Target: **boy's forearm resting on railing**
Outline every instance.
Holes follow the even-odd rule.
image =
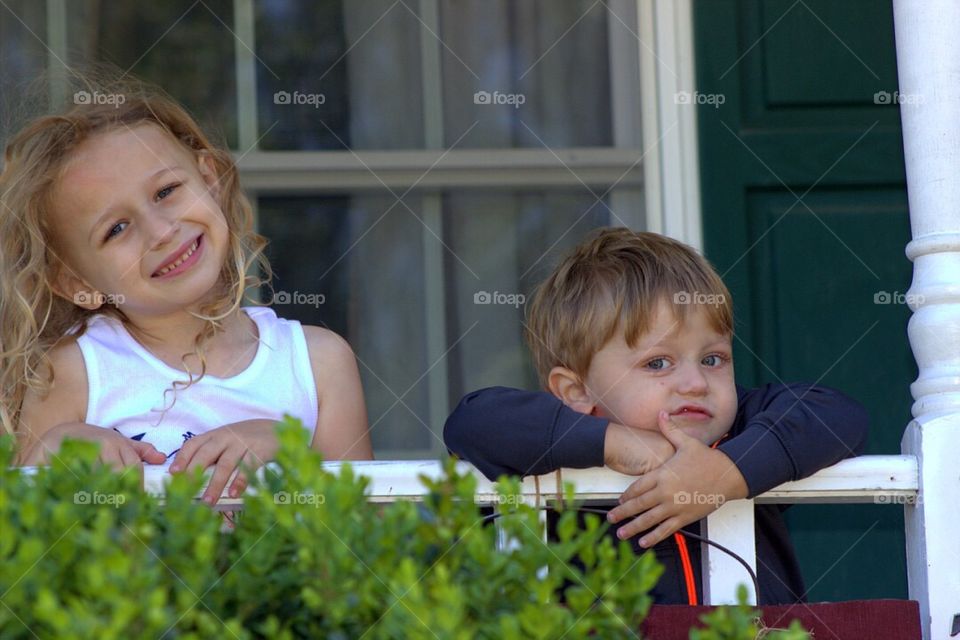
[[[622,540],[653,528],[640,540],[641,546],[651,546],[688,524],[704,517],[726,501],[755,496],[788,481],[803,478],[861,450],[869,423],[865,411],[858,403],[836,390],[804,384],[771,385],[749,390],[737,386],[738,408],[732,427],[716,448],[710,448],[671,426],[666,414],[661,414],[660,433],[633,429],[574,411],[550,394],[497,387],[466,395],[447,421],[443,437],[451,451],[472,463],[491,480],[501,474],[538,475],[563,467],[578,468],[604,466],[640,477],[620,496],[620,504],[607,515],[614,524],[637,515],[617,531]],[[707,501],[679,501],[675,496],[707,494],[717,497]]]
[[[503,475],[538,475],[562,468],[585,468],[605,465],[625,473],[642,473],[656,461],[666,462],[663,437],[654,432],[637,436],[636,431],[611,423],[607,419],[578,413],[550,394],[494,386],[466,395],[446,422],[443,436],[451,452],[470,462],[490,479]],[[867,412],[858,403],[836,390],[807,384],[768,385],[750,390],[738,387],[738,412],[728,437],[717,447],[731,459],[746,481],[750,498],[782,483],[807,476],[842,459],[859,453],[864,445],[868,424]]]

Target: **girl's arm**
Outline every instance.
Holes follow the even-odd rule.
[[[359,460],[373,460],[373,454],[361,381],[354,354],[348,343],[334,332],[319,327],[303,326],[316,385],[318,401],[318,417],[312,447],[321,452],[326,460],[348,459]]]
[[[63,440],[67,437],[101,442],[100,457],[102,462],[116,466],[138,465],[142,460],[155,464],[163,463],[165,456],[149,444],[130,440],[115,431],[84,423],[87,398],[87,381],[85,365],[79,348],[73,338],[57,344],[48,354],[54,374],[54,381],[49,393],[44,397],[31,388],[26,392],[17,429],[17,456],[15,462],[21,465],[46,465],[57,453]]]
[[[318,419],[311,446],[322,453],[326,460],[352,459],[359,460],[372,459],[366,412],[358,370],[352,350],[344,340],[329,330],[310,326],[303,326],[317,390],[318,404]],[[273,458],[278,447],[275,431],[276,420],[253,419],[224,425],[188,440],[179,451],[170,469],[170,473],[215,467],[202,499],[209,504],[217,503],[226,487],[230,497],[237,497],[244,491],[248,483],[245,473],[235,473],[241,465],[256,469]]]

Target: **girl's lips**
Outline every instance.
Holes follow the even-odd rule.
[[[189,245],[185,249],[180,255],[188,251],[190,246],[196,243],[196,247],[189,256],[174,268],[162,274],[158,272],[165,267],[162,267],[151,277],[159,279],[165,279],[176,276],[192,267],[199,259],[204,248],[203,239],[203,233]],[[170,262],[175,262],[179,258],[175,258]]]

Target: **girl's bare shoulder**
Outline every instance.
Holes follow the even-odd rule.
[[[326,328],[308,325],[303,325],[303,330],[314,372],[335,372],[342,366],[356,366],[355,356],[352,349],[345,339],[336,333]]]
[[[88,384],[85,365],[79,345],[74,337],[66,337],[54,345],[46,355],[53,372],[53,381],[48,393],[43,396],[39,390],[29,386],[26,392],[21,413],[21,424],[37,435],[56,425],[66,422],[84,421],[86,412]],[[41,374],[45,374],[45,368],[41,368]]]

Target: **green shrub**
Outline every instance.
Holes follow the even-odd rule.
[[[7,638],[361,638],[633,638],[650,605],[649,591],[662,571],[650,553],[637,558],[623,542],[615,549],[598,518],[588,516],[586,530],[578,530],[573,510],[561,516],[558,542],[541,543],[537,512],[522,505],[502,520],[502,527],[519,546],[508,551],[496,551],[493,526],[484,526],[474,499],[475,479],[457,474],[450,463],[442,480],[422,479],[430,492],[422,503],[403,501],[381,505],[365,500],[366,481],[345,464],[338,476],[324,470],[301,425],[289,419],[279,428],[281,447],[275,468],[253,483],[234,533],[220,534],[221,516],[194,499],[204,480],[200,475],[173,477],[163,503],[141,491],[135,471],[118,474],[95,463],[95,444],[67,441],[51,467],[38,469],[32,476],[12,467],[9,438],[0,447],[0,637]],[[516,484],[501,488],[505,496],[518,492]],[[749,638],[743,634],[700,637]],[[570,562],[578,556],[582,569]]]

